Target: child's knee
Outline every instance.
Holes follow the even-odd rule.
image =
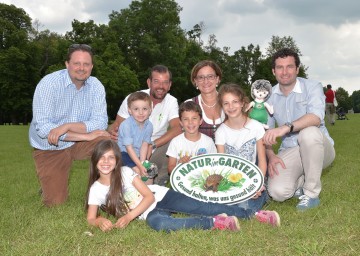
[[[153,229],[157,231],[159,231],[163,230],[162,225],[162,223],[161,218],[159,214],[153,211],[149,213],[146,219],[147,224]]]

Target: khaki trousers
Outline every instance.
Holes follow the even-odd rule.
[[[326,115],[328,119],[329,124],[334,124],[335,122],[335,107],[333,103],[326,103],[326,107],[325,109]]]
[[[61,204],[65,202],[68,196],[68,183],[69,175],[72,163],[75,160],[81,160],[90,158],[91,155],[95,146],[100,140],[110,139],[106,137],[99,137],[94,140],[83,142],[77,142],[70,147],[62,150],[43,150],[35,149],[33,152],[33,156],[35,163],[36,171],[41,185],[43,202],[47,206],[51,206]]]
[[[280,164],[276,166],[280,174],[268,179],[268,191],[273,200],[278,201],[283,201],[292,197],[297,189],[301,187],[303,188],[304,194],[312,198],[318,197],[321,190],[321,179],[322,170],[330,165],[333,161],[335,157],[335,151],[333,146],[327,138],[318,128],[313,126],[306,128],[299,132],[298,141],[298,146],[281,151],[278,155],[283,161],[286,167],[284,170]]]
[[[166,154],[170,141],[169,142],[155,149],[150,158],[149,161],[156,164],[158,168],[158,174],[154,179],[154,184],[157,184],[161,186],[166,186],[168,181],[169,181],[168,164],[168,158]]]

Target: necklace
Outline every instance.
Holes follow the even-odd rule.
[[[204,99],[201,99],[202,105],[203,103],[206,107],[211,108],[216,107],[214,106],[218,103],[216,102],[212,105],[208,105],[202,100]]]

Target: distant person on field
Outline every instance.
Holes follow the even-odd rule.
[[[331,164],[335,157],[334,142],[331,138],[325,126],[324,120],[325,98],[322,85],[319,82],[298,77],[300,65],[300,59],[297,53],[290,49],[285,48],[276,52],[272,58],[272,71],[279,83],[273,87],[271,98],[267,102],[274,107],[274,114],[269,117],[268,124],[270,129],[266,131],[263,140],[266,145],[266,152],[268,160],[268,171],[269,175],[268,184],[268,190],[271,197],[277,201],[284,201],[294,196],[300,200],[296,208],[301,211],[318,206],[320,202],[319,196],[321,189],[321,179],[322,170]],[[282,142],[277,155],[271,146],[277,143],[278,137]]]
[[[199,155],[213,153],[217,153],[216,147],[212,139],[208,136],[200,132],[199,128],[203,121],[202,116],[202,111],[199,105],[192,101],[186,101],[180,105],[179,110],[180,123],[184,131],[185,132],[172,139],[169,146],[166,154],[169,156],[168,169],[170,174],[178,163],[184,163],[189,162],[190,158]]]
[[[66,62],[66,69],[54,72],[44,77],[36,87],[33,100],[33,119],[30,126],[29,135],[30,144],[34,149],[33,156],[38,177],[41,185],[43,201],[46,206],[58,205],[65,202],[68,195],[68,180],[73,160],[78,160],[88,158],[97,142],[104,139],[110,139],[110,134],[106,131],[108,120],[104,86],[97,78],[90,76],[93,66],[93,54],[90,46],[83,44],[74,44],[69,47]]]
[[[151,150],[149,150],[149,146],[151,143],[151,138],[153,131],[153,127],[151,123],[148,119],[151,113],[151,107],[152,103],[150,97],[147,93],[139,91],[131,94],[127,99],[128,109],[130,116],[120,124],[118,144],[121,150],[123,164],[133,169],[138,174],[143,177],[147,177],[147,169],[141,164],[151,156]],[[153,179],[146,182],[151,184]]]
[[[336,124],[335,123],[335,104],[334,106],[335,93],[332,89],[332,87],[329,83],[327,86],[327,91],[325,92],[326,100],[326,113],[328,120],[328,122],[332,125]]]
[[[166,66],[160,65],[156,65],[151,69],[147,83],[149,89],[142,91],[149,94],[152,102],[152,111],[149,119],[153,126],[153,131],[151,143],[148,149],[153,151],[149,160],[151,162],[157,165],[158,169],[158,176],[154,178],[154,183],[165,186],[169,179],[167,167],[168,161],[166,153],[170,140],[181,133],[181,129],[178,114],[178,104],[177,99],[168,93],[172,84],[172,76],[170,71]],[[127,103],[127,96],[122,103],[118,112],[114,123],[108,129],[114,140],[118,141],[118,127],[129,115]]]

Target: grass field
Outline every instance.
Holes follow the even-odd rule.
[[[265,208],[278,211],[282,219],[282,225],[279,229],[263,225],[254,220],[241,221],[241,232],[186,230],[168,234],[154,231],[141,221],[134,221],[124,230],[114,230],[108,233],[104,233],[87,225],[83,208],[87,179],[88,161],[77,161],[73,166],[70,179],[70,197],[65,205],[49,209],[42,205],[38,191],[39,187],[32,158],[32,149],[29,145],[27,136],[28,126],[0,126],[0,193],[1,197],[0,206],[0,255],[173,255],[359,255],[360,247],[360,192],[359,188],[360,176],[360,137],[359,133],[360,115],[347,115],[351,120],[337,121],[335,126],[328,127],[330,133],[334,139],[337,156],[332,166],[324,171],[322,177],[323,190],[320,197],[321,201],[320,207],[301,213],[297,212],[295,208],[297,201],[292,199],[282,203],[271,202]],[[93,232],[93,236],[85,235],[86,230]]]

